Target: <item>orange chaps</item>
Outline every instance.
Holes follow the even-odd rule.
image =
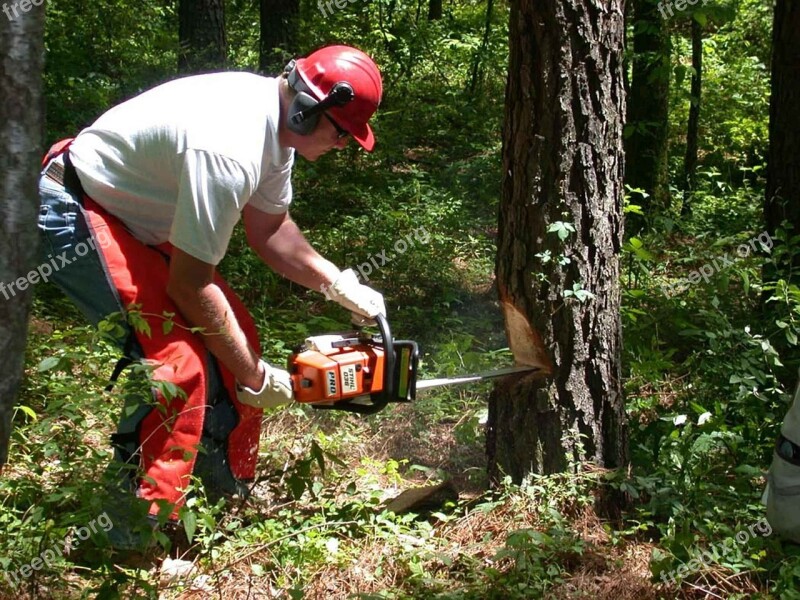
[[[82,212],[107,279],[96,284],[111,286],[118,296],[121,308],[134,306],[149,326],[149,331],[132,333],[136,342],[127,341],[126,348],[136,347],[135,354],[153,367],[152,380],[170,384],[153,386],[153,406],[136,411],[136,416],[123,415],[119,431],[114,437],[119,457],[122,446],[128,449],[121,455],[142,469],[136,495],[151,502],[150,514],[157,515],[164,500],[171,504],[171,516],[175,518],[185,499],[185,489],[198,461],[198,450],[202,444],[202,459],[213,474],[210,484],[230,492],[245,489],[241,482],[254,479],[261,423],[262,411],[237,402],[235,377],[207,351],[200,333],[193,333],[166,292],[172,248],[168,243],[155,247],[146,245],[132,236],[121,222],[84,194],[82,198]],[[260,347],[254,322],[246,307],[217,273],[214,282],[224,293],[251,347],[260,355]],[[45,159],[45,164],[66,151],[71,139],[55,145]]]

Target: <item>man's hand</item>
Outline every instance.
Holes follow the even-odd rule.
[[[379,314],[386,315],[386,310],[383,295],[371,288],[360,283],[355,273],[351,268],[341,272],[329,289],[325,290],[325,295],[353,313],[352,322],[357,325],[375,325],[373,318]]]
[[[257,391],[241,385],[237,386],[237,399],[244,404],[260,408],[270,408],[279,406],[292,401],[293,395],[290,376],[287,371],[273,367],[262,360],[259,365],[264,368],[264,379],[261,388]]]

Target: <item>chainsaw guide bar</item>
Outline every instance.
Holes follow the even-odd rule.
[[[514,367],[456,377],[417,381],[419,349],[415,341],[393,339],[386,317],[379,315],[376,319],[381,336],[373,336],[360,331],[310,337],[289,357],[288,366],[296,401],[309,404],[318,409],[332,409],[367,414],[376,413],[392,402],[410,402],[415,399],[417,391],[436,387],[467,383],[532,371],[535,367]]]

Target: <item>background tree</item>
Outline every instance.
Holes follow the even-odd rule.
[[[800,234],[800,156],[797,151],[797,143],[800,138],[800,3],[796,0],[778,0],[775,6],[773,33],[772,68],[770,106],[768,171],[765,201],[765,217],[767,229],[773,238],[784,221],[788,222],[786,240]],[[766,263],[764,269],[764,282],[774,281],[780,278],[796,284],[800,283],[798,268],[800,264],[800,254],[791,255],[779,252],[776,261]]]
[[[429,6],[428,19],[431,21],[441,19],[443,14],[443,4],[442,0],[429,0]]]
[[[699,129],[701,106],[702,83],[703,31],[701,23],[694,17],[691,22],[692,73],[691,82],[689,119],[687,126],[687,135],[686,150],[684,159],[683,188],[688,191],[696,188],[695,176],[698,160]],[[685,213],[689,206],[689,202],[685,202],[682,209]]]
[[[0,18],[0,282],[7,285],[28,274],[37,262],[38,238],[36,224],[38,208],[37,174],[42,152],[43,122],[42,76],[44,52],[43,36],[45,16],[44,7],[35,8],[12,19]],[[12,291],[4,289],[0,302],[0,471],[7,458],[12,413],[22,375],[32,288],[21,290],[15,286]]]
[[[299,15],[299,0],[260,0],[260,33],[259,70],[264,73],[273,74],[280,73],[285,65],[293,56],[297,55],[299,50],[296,46],[297,40],[297,27]]]
[[[631,187],[642,190],[649,195],[649,199],[635,198],[637,204],[661,210],[669,206],[668,166],[669,134],[669,109],[671,42],[665,14],[659,10],[658,0],[632,0],[633,40],[632,70],[627,108],[626,143],[626,168],[625,183]],[[638,227],[639,223],[634,221],[633,226]]]
[[[503,153],[503,189],[500,207],[496,274],[511,350],[518,361],[542,366],[544,377],[526,377],[513,386],[497,389],[490,402],[487,446],[491,474],[509,473],[516,482],[529,473],[550,473],[565,469],[565,454],[577,460],[585,458],[607,467],[620,467],[627,462],[627,443],[620,370],[621,333],[619,279],[622,233],[623,161],[622,132],[625,103],[622,67],[624,29],[621,0],[604,3],[601,8],[584,0],[569,4],[555,0],[536,2],[516,0],[511,3],[509,76],[507,85]]]
[[[184,73],[198,73],[223,69],[227,63],[227,51],[224,4],[224,0],[179,0],[179,47],[178,70]]]
[[[491,33],[492,15],[494,4],[494,0],[487,0],[486,11],[483,36],[480,47],[477,49],[472,68],[472,74],[468,90],[470,94],[474,94],[481,76],[481,66],[487,50]]]

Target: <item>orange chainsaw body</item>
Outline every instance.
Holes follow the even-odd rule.
[[[414,399],[416,391],[416,378],[419,354],[417,344],[411,341],[393,339],[383,316],[378,320],[381,327],[381,336],[376,338],[362,332],[353,332],[309,337],[289,358],[288,365],[295,400],[319,408],[333,408],[368,414],[375,412],[391,402],[408,402]],[[383,340],[389,340],[388,352]]]
[[[329,355],[317,349],[308,349],[293,355],[290,361],[295,401],[303,403],[330,403],[366,395],[381,391],[383,379],[384,352],[382,348],[364,344],[358,344],[333,349]]]

